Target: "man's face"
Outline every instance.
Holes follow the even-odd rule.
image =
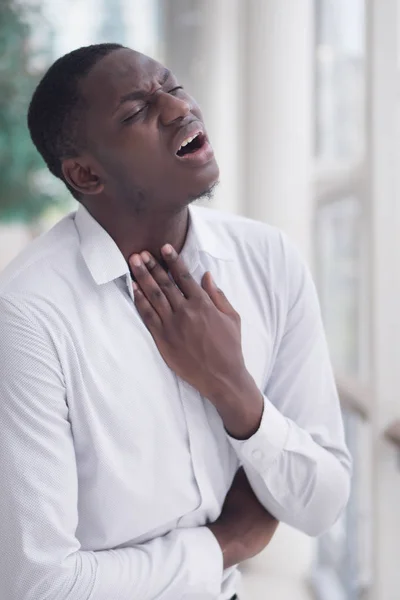
[[[141,209],[153,207],[169,210],[181,207],[208,191],[218,181],[219,171],[205,129],[201,112],[194,100],[182,89],[174,76],[158,63],[147,57],[131,50],[123,49],[113,52],[98,62],[82,84],[81,89],[88,106],[86,113],[86,151],[99,175],[107,196],[125,201],[134,198]]]

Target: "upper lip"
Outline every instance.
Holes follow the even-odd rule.
[[[174,148],[175,154],[177,154],[183,142],[188,139],[188,138],[200,133],[206,136],[203,124],[198,120],[194,120],[189,123],[180,127],[174,139]]]

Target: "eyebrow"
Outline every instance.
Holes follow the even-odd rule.
[[[137,90],[124,95],[120,97],[119,102],[117,106],[113,112],[114,115],[120,107],[125,103],[137,100],[141,100],[155,93],[155,92],[150,93],[144,90]],[[159,82],[162,87],[167,81],[171,75],[171,71],[165,68],[162,72],[161,77],[160,75]]]

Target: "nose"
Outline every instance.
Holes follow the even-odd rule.
[[[160,91],[157,97],[158,106],[159,106],[160,119],[162,124],[166,126],[176,121],[176,120],[185,118],[191,112],[191,105],[185,100],[163,91]]]

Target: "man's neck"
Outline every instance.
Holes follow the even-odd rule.
[[[85,206],[90,213],[109,234],[115,241],[126,261],[132,254],[147,250],[164,265],[160,251],[163,244],[170,243],[180,253],[185,243],[189,222],[189,211],[187,206],[178,212],[173,213],[157,212],[126,215],[118,212],[96,210],[96,208]]]

